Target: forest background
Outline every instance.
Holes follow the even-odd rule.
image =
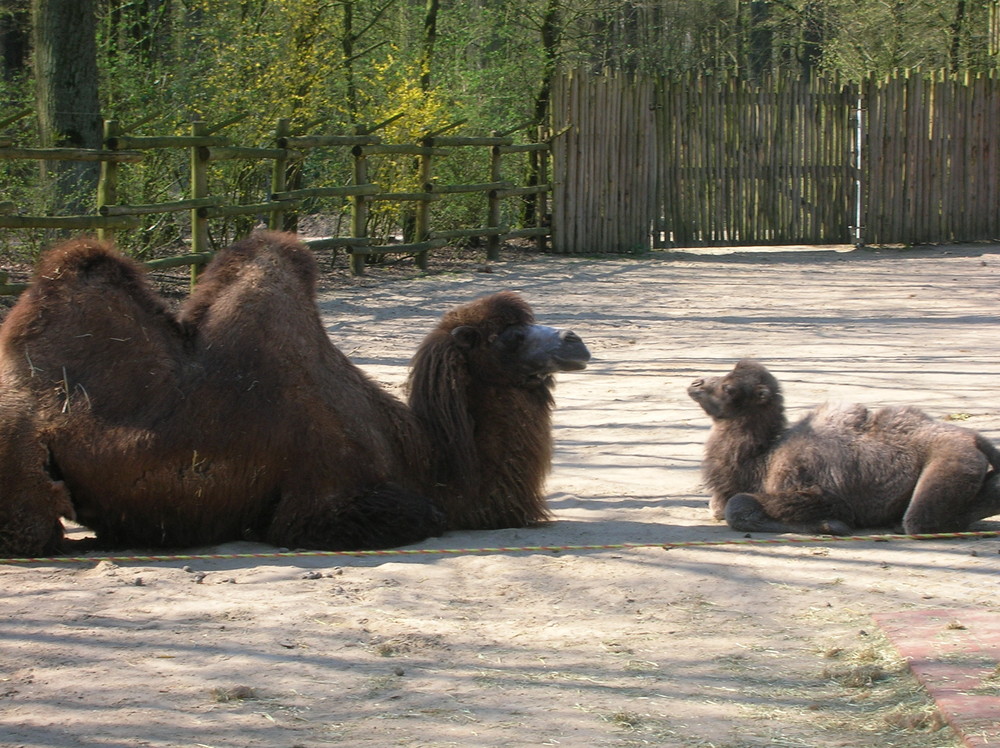
[[[954,75],[995,74],[1000,64],[1000,0],[462,0],[0,0],[0,131],[22,145],[100,148],[103,120],[116,119],[127,133],[188,134],[191,121],[207,121],[241,145],[270,145],[278,118],[290,120],[292,134],[345,134],[382,125],[379,134],[390,142],[414,142],[426,133],[459,125],[468,135],[518,129],[528,140],[544,136],[552,77],[560,68],[642,75],[740,76],[759,83],[782,71],[855,80],[918,68]],[[0,198],[25,210],[57,213],[87,203],[97,166],[73,166],[72,179],[41,179],[36,163],[1,161]],[[183,163],[164,153],[133,166],[118,188],[124,200],[139,204],[175,199],[185,191]],[[259,188],[264,175],[243,164],[222,173],[217,188],[237,200]],[[134,250],[141,254],[178,241],[183,228],[169,215],[143,234]],[[481,180],[482,164],[470,155],[448,159],[440,178],[456,183]],[[413,174],[402,158],[375,178],[401,189]],[[30,237],[0,243],[0,251],[32,254],[38,246]],[[301,166],[323,174],[335,185],[341,170],[328,161]],[[461,203],[451,206],[461,224]]]

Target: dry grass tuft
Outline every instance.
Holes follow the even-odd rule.
[[[242,685],[226,688],[214,688],[212,691],[213,700],[219,703],[224,703],[257,699],[256,691],[251,687]]]
[[[445,643],[442,637],[438,635],[410,634],[403,634],[372,643],[373,649],[381,657],[393,657],[431,649],[440,649],[445,648]]]
[[[937,709],[932,706],[926,706],[922,708],[915,708],[902,706],[887,713],[884,717],[885,722],[893,728],[908,731],[936,732],[946,726],[946,721]]]
[[[631,729],[637,729],[643,724],[643,717],[635,712],[625,711],[620,711],[612,714],[607,717],[608,721],[620,727]]]
[[[832,680],[843,686],[853,688],[860,688],[869,687],[878,681],[883,680],[886,676],[885,670],[878,664],[853,664],[824,668],[822,677],[827,680]]]

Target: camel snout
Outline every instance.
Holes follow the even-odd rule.
[[[705,397],[708,381],[704,378],[697,378],[687,387],[687,393],[691,398],[700,402]]]
[[[571,371],[584,369],[591,358],[591,354],[581,337],[571,330],[558,330],[559,350],[554,357],[562,371]]]

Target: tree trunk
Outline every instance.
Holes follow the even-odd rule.
[[[1000,0],[994,0],[988,9],[988,40],[986,46],[986,51],[989,58],[1000,54]]]
[[[561,27],[560,0],[547,0],[546,8],[542,23],[541,33],[544,55],[544,64],[542,78],[534,103],[534,118],[537,126],[546,126],[548,122],[552,82],[558,65],[561,36]],[[523,219],[526,226],[535,225],[537,214],[537,195],[528,195],[525,199]],[[529,156],[529,172],[527,176],[527,185],[534,186],[539,184],[541,165],[537,154],[532,152]]]
[[[803,78],[809,80],[819,68],[821,62],[826,41],[827,30],[825,16],[826,11],[822,3],[813,0],[809,0],[803,8],[803,21],[801,67]]]
[[[101,144],[102,124],[98,95],[98,74],[96,48],[96,18],[94,0],[31,0],[33,30],[34,64],[39,129],[42,147],[98,148]],[[99,164],[95,163],[51,162],[50,167],[57,176],[55,197],[60,204],[52,207],[77,212],[85,205],[93,206]]]
[[[545,125],[548,114],[552,80],[557,66],[560,41],[560,0],[548,0],[542,23],[541,32],[544,60],[541,84],[535,99],[534,110],[534,117],[538,125]]]
[[[427,0],[425,12],[421,62],[420,67],[420,87],[423,92],[429,91],[431,86],[431,70],[433,54],[437,33],[437,18],[440,4],[439,0]]]
[[[951,37],[949,52],[949,60],[951,72],[956,72],[960,69],[961,61],[962,38],[966,9],[966,4],[965,0],[956,0],[956,6],[954,19],[949,29]]]
[[[639,9],[633,3],[626,3],[621,10],[621,33],[622,37],[621,50],[618,55],[619,61],[619,69],[630,75],[634,75],[639,69],[639,63],[642,54],[639,21]]]
[[[771,71],[773,54],[773,31],[770,18],[771,12],[770,4],[761,0],[753,0],[750,4],[749,35],[749,64],[751,79],[760,84]]]
[[[350,122],[356,125],[358,118],[358,106],[357,85],[354,74],[353,62],[355,53],[354,48],[355,39],[353,23],[354,0],[346,0],[343,4],[343,30],[341,40],[341,45],[343,56],[343,67],[345,79],[346,101]]]

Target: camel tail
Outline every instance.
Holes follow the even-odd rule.
[[[976,433],[976,446],[987,458],[991,467],[990,473],[993,474],[1000,472],[1000,450],[989,440],[981,434]]]

